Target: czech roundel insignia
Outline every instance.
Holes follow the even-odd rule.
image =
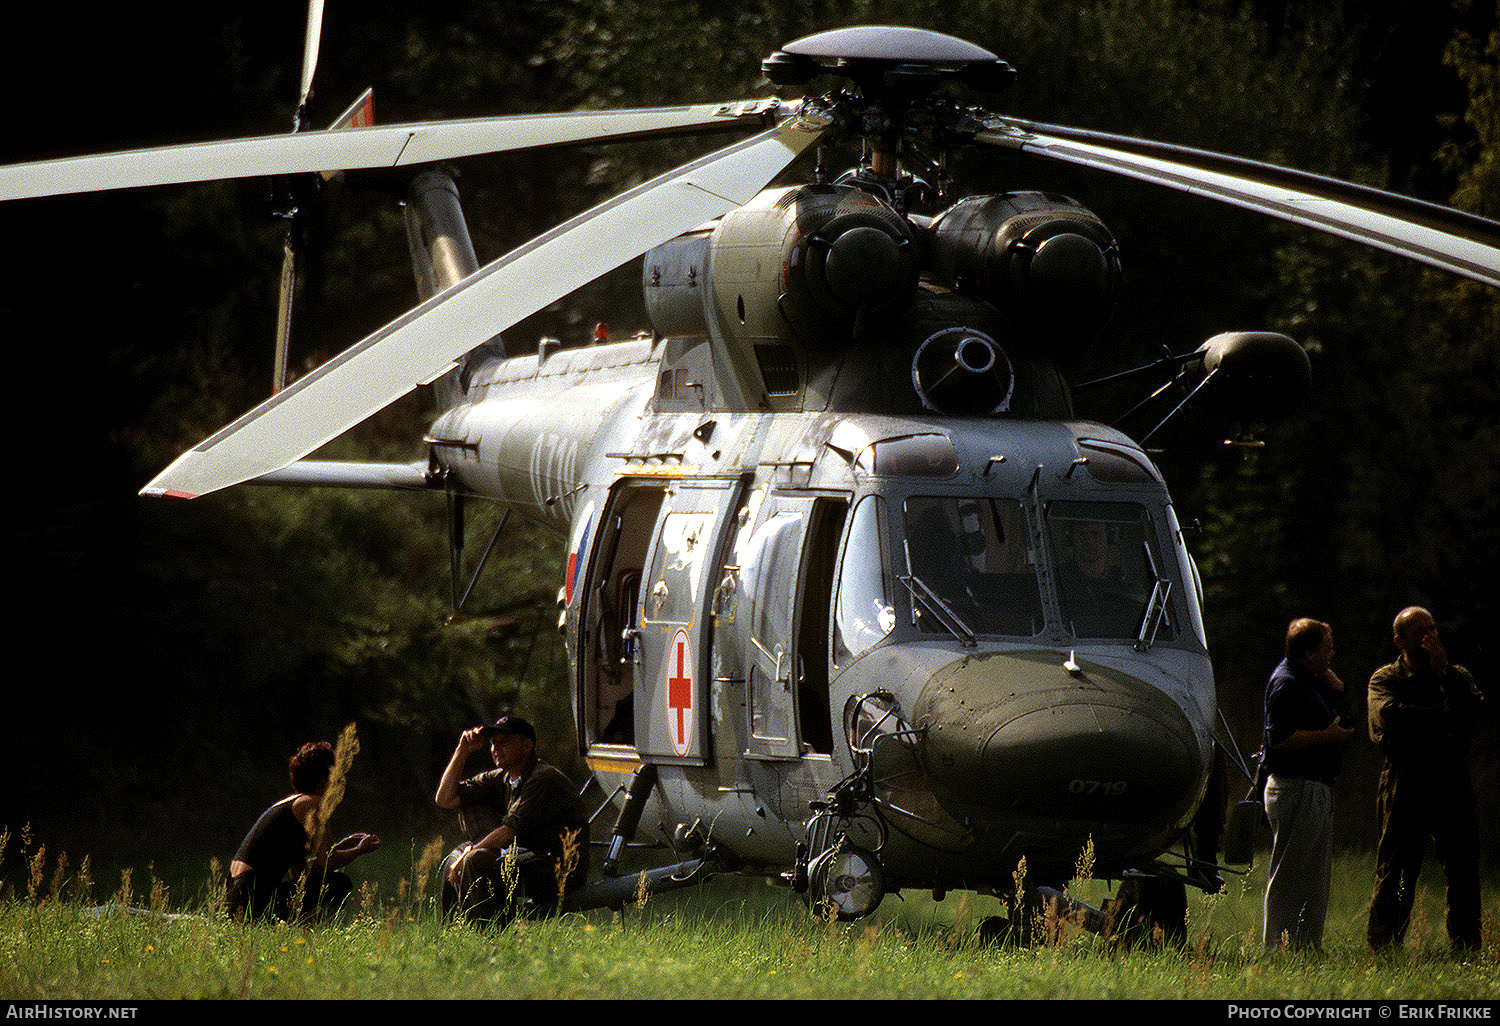
[[[585,510],[581,518],[582,528],[576,544],[571,546],[567,557],[565,573],[565,604],[571,606],[573,599],[578,570],[586,558],[587,548],[592,525],[592,502]]]

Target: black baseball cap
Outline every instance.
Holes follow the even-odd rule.
[[[493,724],[486,725],[481,728],[481,737],[488,738],[497,734],[507,734],[523,736],[535,743],[536,739],[536,733],[534,727],[526,720],[518,716],[506,715],[496,720]]]

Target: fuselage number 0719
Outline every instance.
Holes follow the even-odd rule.
[[[1068,786],[1068,794],[1079,795],[1092,795],[1117,796],[1125,794],[1127,789],[1127,781],[1123,780],[1108,781],[1080,779],[1076,778],[1069,781]]]

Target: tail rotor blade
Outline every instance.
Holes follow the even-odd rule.
[[[295,289],[297,237],[294,227],[289,225],[284,243],[277,314],[272,390],[273,394],[281,391],[286,381],[291,328],[291,315]]]
[[[295,288],[297,253],[299,246],[300,217],[299,188],[290,184],[287,208],[282,213],[288,224],[283,248],[273,369],[272,394],[276,394],[285,386],[291,331],[291,320]],[[323,15],[323,0],[310,0],[309,4],[299,94],[292,127],[293,135],[302,130],[316,70]]]
[[[374,125],[374,90],[370,87],[329,125],[330,131],[370,127]]]
[[[658,244],[747,202],[822,135],[823,127],[795,117],[758,136],[727,147],[614,198],[495,261],[324,364],[181,457],[142,490],[145,495],[192,497],[256,478],[303,457],[417,386],[435,380],[466,352],[612,268],[638,256]]]
[[[318,58],[324,5],[323,0],[310,0],[309,4],[300,89],[293,131],[299,131],[302,126],[307,103],[310,97]]]
[[[300,188],[295,185],[289,187],[285,210],[280,213],[287,222],[280,282],[272,388],[272,395],[285,387],[290,344],[292,311],[296,290],[297,265],[302,248],[301,201],[306,198],[306,182]],[[358,127],[367,127],[373,124],[373,89],[367,89],[327,130],[335,131]],[[324,178],[333,179],[334,174],[326,174]]]

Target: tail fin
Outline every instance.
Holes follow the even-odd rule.
[[[354,128],[372,127],[375,123],[374,114],[373,87],[368,89],[328,127],[330,131]]]
[[[478,264],[462,211],[456,186],[448,173],[435,167],[424,170],[415,177],[408,188],[406,208],[407,231],[419,299],[424,301],[452,286],[477,270]],[[373,91],[370,87],[330,125],[329,131],[372,127],[375,123]],[[446,408],[463,390],[456,375],[449,374],[438,383],[440,400]]]

